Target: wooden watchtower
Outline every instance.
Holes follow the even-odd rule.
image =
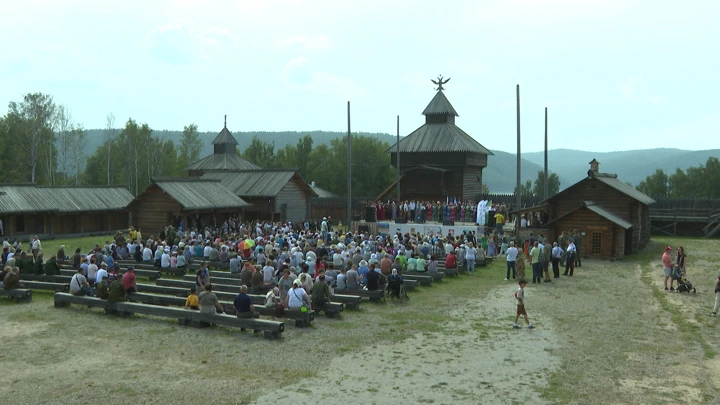
[[[445,201],[446,197],[455,198],[459,200],[475,200],[482,191],[482,171],[487,165],[488,155],[494,155],[454,123],[458,114],[445,95],[443,86],[449,79],[443,81],[441,76],[438,81],[432,81],[438,85],[436,94],[422,113],[426,123],[399,141],[401,200],[418,200]],[[396,183],[394,181],[378,198],[379,200],[395,198]],[[385,151],[391,154],[391,164],[397,168],[397,143]]]

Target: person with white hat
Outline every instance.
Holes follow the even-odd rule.
[[[170,249],[169,247],[165,247],[162,254],[161,255],[160,262],[161,268],[165,270],[170,268]]]

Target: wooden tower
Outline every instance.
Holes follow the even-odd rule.
[[[420,200],[445,201],[447,197],[462,200],[474,200],[482,193],[482,171],[487,165],[487,156],[493,154],[455,124],[455,118],[459,116],[443,92],[443,86],[449,79],[443,81],[441,76],[438,82],[432,81],[439,86],[435,95],[422,113],[425,117],[425,124],[399,141],[401,181],[401,200]],[[378,199],[395,199],[395,182],[380,195]],[[389,148],[386,152],[391,153],[391,164],[397,168],[397,144]]]

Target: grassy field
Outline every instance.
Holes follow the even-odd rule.
[[[0,299],[0,359],[6,371],[0,377],[0,395],[14,403],[182,403],[204,401],[219,403],[337,403],[440,403],[703,404],[720,402],[717,395],[720,370],[717,318],[709,316],[714,301],[713,284],[719,270],[713,259],[720,241],[699,239],[657,239],[642,253],[618,262],[585,260],[573,278],[565,277],[548,284],[530,285],[526,291],[528,312],[537,329],[512,330],[514,282],[504,280],[504,263],[500,260],[474,274],[436,283],[411,294],[410,303],[362,303],[360,311],[346,311],[342,320],[317,318],[312,329],[295,329],[289,322],[283,340],[276,342],[225,328],[199,330],[180,327],[167,320],[137,316],[131,319],[118,319],[89,308],[52,308],[51,294],[37,292],[32,304],[17,304]],[[696,296],[663,292],[660,256],[665,244],[686,246],[688,277],[698,288]],[[64,243],[68,252],[79,246],[85,249],[106,239],[97,237],[43,242],[45,252]]]

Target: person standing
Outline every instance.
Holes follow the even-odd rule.
[[[581,252],[579,251],[580,247],[581,249],[583,236],[578,230],[574,230],[572,238],[573,238],[573,242],[575,246],[575,266],[577,267],[581,267]]]
[[[568,245],[566,250],[565,265],[565,270],[564,275],[569,276],[573,276],[574,272],[576,248],[575,244],[573,242],[572,238],[568,238]]]
[[[542,264],[540,260],[541,250],[539,246],[539,242],[535,241],[533,248],[530,250],[529,254],[531,258],[531,263],[533,275],[532,283],[535,284],[536,282],[541,283],[542,268]]]
[[[685,259],[686,257],[684,249],[682,246],[678,246],[676,253],[676,258],[675,262],[676,264],[680,269],[682,277],[685,278],[686,276]]]
[[[321,224],[321,234],[323,239],[323,243],[328,243],[328,234],[329,230],[328,226],[327,217],[323,217]]]
[[[506,257],[507,269],[505,281],[509,280],[512,269],[512,278],[515,279],[516,277],[516,260],[519,252],[517,248],[515,247],[515,243],[511,241],[507,249],[506,253]]]
[[[525,321],[529,329],[533,329],[534,327],[530,322],[525,308],[524,291],[525,286],[527,285],[527,281],[522,278],[519,282],[519,288],[514,294],[516,301],[517,307],[516,316],[513,324],[513,328],[518,329],[521,327],[516,323],[521,315],[524,316]]]
[[[716,316],[717,313],[720,308],[720,277],[719,275],[717,279],[716,279],[714,291],[715,293],[715,304],[712,312],[712,316]]]
[[[559,278],[559,265],[562,259],[563,254],[563,250],[558,244],[558,242],[554,242],[553,247],[551,252],[551,256],[553,272],[553,278]]]
[[[666,246],[664,252],[662,256],[662,262],[665,276],[664,281],[664,291],[671,291],[668,287],[668,281],[670,278],[670,286],[672,289],[673,282],[671,278],[673,268],[673,264],[672,260],[670,256],[671,248],[670,246]]]
[[[475,273],[475,263],[477,250],[474,246],[472,242],[468,242],[465,249],[465,259],[468,273]]]

